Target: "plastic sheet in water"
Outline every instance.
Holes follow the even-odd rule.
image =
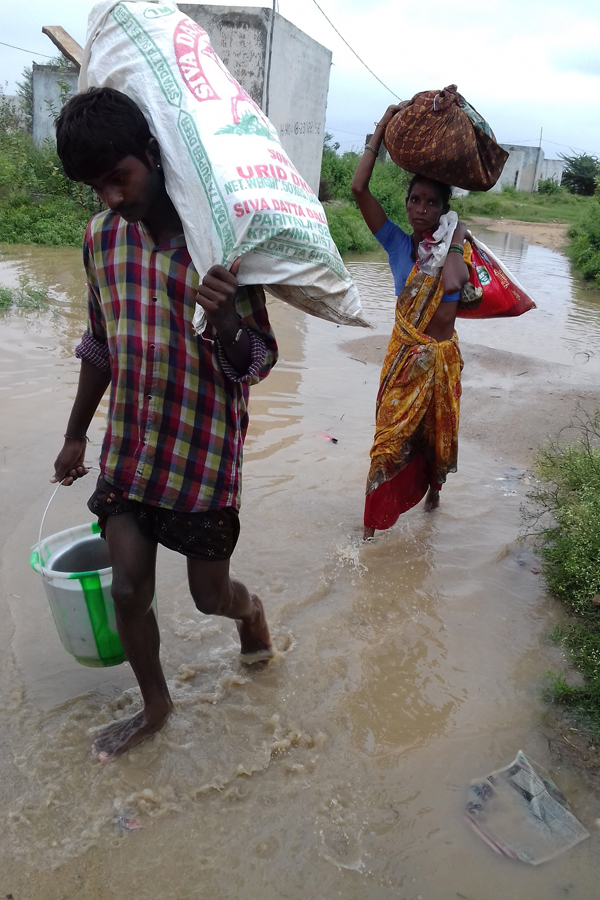
[[[548,861],[588,837],[589,833],[579,821],[568,811],[566,799],[551,781],[538,775],[520,750],[514,762],[471,784],[466,812],[466,818],[481,837],[499,854],[535,865]]]

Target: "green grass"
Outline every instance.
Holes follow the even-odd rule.
[[[379,247],[366,225],[352,195],[351,185],[355,170],[361,157],[355,153],[345,153],[339,157],[331,148],[325,147],[323,155],[320,196],[325,200],[325,209],[332,237],[341,254],[349,251],[362,252],[370,251]],[[407,186],[412,176],[400,169],[389,160],[384,163],[377,162],[369,185],[374,196],[380,201],[388,216],[402,227],[409,230],[405,206],[405,199]],[[327,199],[335,201],[334,205],[327,205]]]
[[[349,204],[344,203],[343,205],[332,205],[326,204],[324,207],[331,235],[340,253],[345,253],[349,251],[353,251],[361,253],[375,250],[379,245],[369,230],[358,208]]]
[[[42,285],[31,281],[25,276],[21,276],[18,288],[0,287],[0,313],[17,312],[24,314],[35,312],[46,312],[50,306],[47,290]]]
[[[25,192],[17,192],[0,201],[0,242],[12,243],[39,244],[50,246],[81,246],[86,226],[93,212],[67,197],[46,197],[39,200],[30,198]]]
[[[473,216],[484,216],[494,218],[504,218],[537,223],[554,222],[576,225],[580,224],[593,205],[595,199],[572,194],[561,188],[558,192],[553,194],[541,193],[532,194],[511,189],[496,193],[472,193],[463,198],[455,198],[452,202],[452,207],[458,214],[460,218],[467,219]]]
[[[600,482],[600,409],[592,416],[579,409],[571,433],[572,439],[567,443],[554,442],[539,450],[536,465],[540,483],[530,496],[535,509],[527,514],[529,521],[527,533],[533,535],[542,560],[543,573],[549,590],[564,603],[572,618],[570,623],[554,630],[553,637],[568,649],[574,664],[584,677],[584,686],[570,686],[563,675],[553,675],[551,692],[555,700],[584,718],[589,728],[600,736],[600,604]]]
[[[600,201],[600,195],[598,199],[593,201],[582,220],[570,229],[569,234],[572,240],[568,252],[575,266],[584,278],[592,283],[596,287],[600,288]]]
[[[52,246],[81,246],[85,227],[90,218],[101,207],[90,188],[70,181],[65,175],[53,145],[49,142],[40,147],[35,146],[31,136],[23,131],[18,118],[0,90],[0,242],[40,244]]]

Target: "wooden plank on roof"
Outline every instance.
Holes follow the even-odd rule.
[[[73,38],[68,33],[65,29],[60,26],[44,26],[41,31],[46,34],[63,55],[71,61],[77,68],[81,67],[83,56],[83,49],[79,43]]]

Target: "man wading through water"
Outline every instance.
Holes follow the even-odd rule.
[[[162,728],[173,707],[159,658],[159,630],[152,607],[158,542],[186,556],[190,591],[199,611],[234,618],[240,635],[242,661],[252,663],[272,657],[272,644],[262,604],[241,582],[229,579],[229,560],[239,535],[241,457],[248,420],[247,407],[249,386],[265,377],[277,360],[277,345],[268,320],[263,289],[237,286],[238,259],[231,267],[213,266],[200,283],[187,249],[181,221],[165,189],[159,148],[139,107],[121,92],[102,87],[74,97],[64,107],[57,122],[57,149],[68,178],[90,185],[109,209],[92,218],[85,233],[83,252],[88,281],[88,329],[75,353],[82,362],[78,389],[52,481],[69,485],[88,472],[84,465],[87,429],[106,389],[110,386],[108,421],[100,459],[101,476],[88,505],[97,516],[108,544],[113,572],[112,588],[120,640],[140,686],[144,707],[140,713],[101,732],[92,749],[101,761],[114,759]],[[191,324],[196,301],[203,307],[209,324],[203,338],[195,334]]]

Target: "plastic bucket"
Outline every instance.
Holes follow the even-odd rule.
[[[40,540],[32,549],[30,560],[33,569],[41,575],[46,594],[63,647],[81,664],[94,667],[114,666],[124,662],[126,658],[117,632],[115,612],[111,593],[112,571],[106,542],[101,538],[99,526],[94,522],[70,528]]]

